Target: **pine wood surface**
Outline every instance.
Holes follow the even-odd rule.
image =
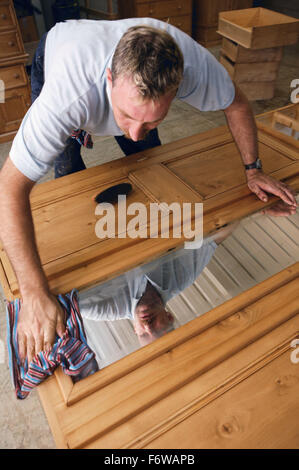
[[[159,340],[73,386],[71,393],[82,388],[82,393],[70,402],[65,400],[71,388],[65,384],[59,383],[65,393],[63,398],[57,380],[58,374],[39,386],[39,392],[58,447],[83,448],[161,447],[170,448],[186,448],[186,441],[181,438],[187,425],[192,435],[187,448],[216,447],[265,447],[269,445],[279,449],[288,440],[290,446],[298,444],[298,396],[299,376],[298,365],[290,362],[291,341],[298,336],[299,307],[297,302],[299,262],[285,270],[167,335]],[[208,433],[198,432],[198,421],[202,418],[211,422]],[[283,429],[289,429],[286,435],[277,432],[276,425],[279,419]],[[280,409],[279,413],[273,416],[272,409]],[[264,425],[259,422],[262,409]],[[240,400],[229,400],[239,394]],[[261,384],[269,384],[261,389]],[[230,405],[222,406],[223,402]]]
[[[299,440],[298,424],[299,410],[298,396],[299,386],[298,365],[290,363],[290,352],[286,351],[280,356],[276,358],[263,369],[239,383],[213,402],[195,412],[176,426],[166,431],[163,435],[152,440],[145,448],[158,449],[172,449],[174,442],[179,443],[179,448],[198,449],[240,448],[259,449],[297,449]]]
[[[31,194],[31,204],[38,248],[44,270],[54,293],[67,292],[73,288],[82,289],[104,281],[164,254],[170,249],[181,247],[186,238],[182,234],[182,238],[152,238],[136,239],[130,238],[98,239],[95,232],[95,225],[98,219],[95,213],[96,204],[92,200],[92,196],[113,184],[131,181],[134,189],[127,199],[127,204],[134,202],[143,202],[148,209],[150,203],[169,201],[169,190],[176,201],[184,202],[203,202],[204,214],[204,237],[226,224],[242,218],[263,208],[265,204],[249,191],[239,153],[226,126],[219,128],[151,150],[64,177],[64,181],[55,180],[35,186]],[[294,187],[298,187],[298,150],[292,147],[292,152],[275,138],[264,140],[260,137],[260,153],[266,173],[283,180]],[[0,257],[6,278],[3,282],[6,298],[11,299],[19,295],[18,284],[13,270],[2,247]],[[272,205],[276,199],[273,195],[266,205]],[[180,194],[176,196],[178,189]]]

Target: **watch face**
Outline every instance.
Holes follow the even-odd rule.
[[[256,161],[256,167],[257,169],[261,169],[262,168],[262,164],[260,159],[258,158]]]

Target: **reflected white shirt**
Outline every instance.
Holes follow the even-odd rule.
[[[162,258],[136,269],[130,271],[117,278],[103,284],[79,293],[79,306],[82,317],[92,320],[105,320],[134,319],[134,315],[137,304],[145,291],[148,280],[155,287],[161,296],[164,304],[194,282],[211,259],[217,246],[213,240],[209,239],[198,249],[181,249],[174,253],[170,253]]]

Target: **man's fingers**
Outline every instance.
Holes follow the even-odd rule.
[[[64,323],[65,321],[65,316],[64,311],[60,305],[59,303],[58,305],[59,313],[57,316],[56,331],[60,338],[62,337],[64,333],[66,328]]]
[[[289,205],[295,206],[297,205],[296,201],[295,196],[291,190],[284,183],[278,182],[276,183],[278,184],[268,185],[263,187],[263,189],[270,193],[271,193],[282,199],[285,203]]]
[[[252,188],[252,191],[256,194],[258,198],[264,202],[267,202],[268,200],[268,198],[265,192],[261,190],[262,189],[258,186],[256,186]]]
[[[296,192],[291,188],[284,183],[280,181],[275,180],[268,176],[261,173],[248,178],[248,185],[252,192],[254,192],[262,201],[266,202],[268,201],[268,197],[266,193],[272,194],[278,197],[285,203],[294,208],[298,207],[297,206],[296,197]]]
[[[53,346],[55,339],[55,329],[54,331],[51,329],[46,329],[44,335],[44,343],[46,351],[50,351]]]
[[[45,340],[44,343],[44,351],[48,353],[50,353],[53,345],[48,341]]]
[[[56,327],[56,331],[59,337],[61,338],[63,335],[65,331],[65,326],[61,320],[58,320],[57,323]]]
[[[290,202],[290,206],[291,205],[295,207],[297,207],[296,194],[295,192],[289,190],[289,188],[284,188],[285,192],[289,198]]]
[[[285,203],[289,205],[296,206],[296,200],[293,194],[292,193],[286,186],[282,185],[279,189],[276,190],[276,187],[273,191],[273,193],[281,198]]]
[[[296,213],[296,209],[290,208],[289,209],[287,208],[284,209],[280,208],[274,208],[272,209],[273,210],[269,209],[269,214],[271,215],[284,216],[288,216],[293,215]]]
[[[39,337],[35,338],[35,353],[36,355],[40,352],[44,350],[44,341],[43,336],[37,336]]]
[[[27,352],[26,337],[25,335],[21,334],[18,333],[18,347],[19,355],[21,362],[23,365],[26,359]]]
[[[20,360],[24,364],[27,356],[30,363],[36,355],[42,351],[51,352],[56,338],[56,331],[61,338],[65,331],[65,312],[55,296],[48,293],[40,293],[40,295],[30,295],[22,299],[23,300],[19,318],[17,331],[18,339]]]
[[[33,336],[28,336],[27,339],[27,351],[28,363],[32,362],[33,359],[35,355],[35,342]]]
[[[294,215],[296,212],[296,207],[292,206],[289,205],[281,201],[270,207],[262,210],[261,213],[264,214],[271,216],[287,216]]]
[[[277,209],[269,209],[262,212],[266,215],[271,216],[288,216],[293,214],[287,211],[285,211]]]
[[[55,341],[56,332],[55,331],[55,324],[48,324],[44,331],[44,342],[45,350],[48,352],[50,352],[52,348]]]

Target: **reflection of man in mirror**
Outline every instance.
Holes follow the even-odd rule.
[[[129,319],[133,321],[135,332],[142,347],[174,329],[175,318],[167,309],[166,305],[169,300],[180,293],[194,282],[211,259],[218,244],[222,242],[233,230],[237,223],[222,229],[214,236],[204,241],[202,247],[197,249],[180,249],[144,266],[131,271],[105,285],[99,285],[79,294],[79,308],[83,318],[100,321],[111,321],[123,319]]]
[[[148,281],[146,286],[146,290],[138,302],[135,309],[134,324],[134,328],[139,340],[141,346],[145,345],[162,336],[173,329],[174,317],[170,312],[168,312],[161,296],[156,288]]]

